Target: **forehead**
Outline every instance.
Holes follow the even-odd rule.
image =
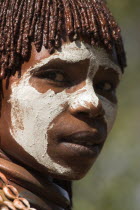
[[[120,77],[122,76],[122,72],[120,68],[115,62],[115,61],[111,59],[108,53],[102,48],[96,48],[89,45],[80,41],[75,41],[71,43],[67,43],[63,44],[61,48],[54,53],[55,54],[49,55],[49,54],[45,48],[42,48],[41,52],[40,53],[34,52],[33,55],[33,59],[30,60],[34,62],[31,62],[32,65],[29,66],[28,70],[34,70],[43,67],[43,66],[55,63],[64,64],[76,64],[83,61],[88,60],[89,60],[89,67],[95,71],[97,71],[101,65],[102,67],[103,65],[104,69],[109,68],[114,70],[119,76]]]

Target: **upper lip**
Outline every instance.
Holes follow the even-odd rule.
[[[99,132],[83,131],[79,132],[78,132],[64,137],[63,140],[65,142],[73,143],[87,146],[92,146],[99,145],[103,144],[105,140],[104,139],[100,134]]]

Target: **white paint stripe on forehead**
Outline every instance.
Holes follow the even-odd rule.
[[[118,74],[120,79],[121,79],[122,73],[120,67],[113,62],[109,57],[106,51],[102,48],[97,48],[89,45],[80,41],[74,41],[74,42],[63,44],[61,48],[47,58],[43,59],[38,63],[29,69],[29,71],[31,71],[35,69],[40,68],[43,66],[56,59],[61,59],[59,60],[65,61],[69,63],[75,63],[88,59],[92,59],[93,67],[96,68],[96,72],[98,70],[99,66],[104,66],[107,68],[111,68],[115,70]]]
[[[43,59],[38,63],[36,64],[31,68],[28,70],[33,70],[37,68],[39,68],[47,64],[51,61],[56,59],[60,59],[69,63],[76,63],[83,60],[88,59],[90,59],[91,56],[93,56],[91,52],[91,48],[90,46],[86,46],[84,43],[75,41],[71,43],[62,45],[61,50],[59,51],[56,50],[56,52],[48,57],[48,58]],[[80,43],[80,45],[76,44],[79,43]],[[95,57],[94,58],[95,60]]]

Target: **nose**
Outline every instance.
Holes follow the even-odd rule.
[[[86,86],[72,94],[70,98],[69,109],[70,113],[73,115],[85,115],[91,118],[103,118],[104,114],[105,114],[104,110],[102,106],[102,104],[98,97],[94,91],[93,86],[92,87],[88,87]]]

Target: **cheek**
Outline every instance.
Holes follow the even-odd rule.
[[[111,102],[105,98],[101,96],[100,97],[100,98],[103,108],[105,112],[105,120],[107,124],[107,129],[108,133],[110,132],[113,126],[114,122],[116,118],[117,112],[117,104],[115,104]]]
[[[40,163],[44,165],[46,164],[46,159],[48,158],[47,154],[48,138],[48,131],[53,125],[51,124],[54,119],[64,110],[64,105],[67,100],[67,96],[64,92],[57,94],[50,90],[43,94],[38,92],[38,91],[28,84],[20,84],[12,88],[12,93],[10,101],[11,105],[11,119],[12,123],[11,134],[14,138],[16,142],[22,146],[24,150],[32,156]]]

